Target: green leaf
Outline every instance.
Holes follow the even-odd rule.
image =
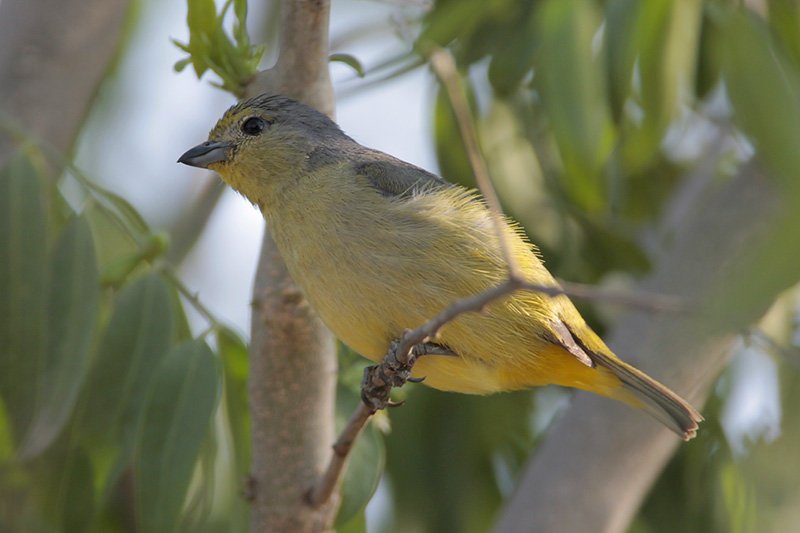
[[[513,94],[519,87],[523,79],[531,72],[534,62],[537,44],[535,25],[536,21],[535,10],[532,2],[521,3],[517,11],[510,15],[510,20],[504,22],[493,34],[493,43],[497,43],[492,50],[492,58],[489,66],[488,75],[489,80],[497,94],[501,96]],[[498,30],[503,32],[503,37],[497,36]]]
[[[95,200],[89,200],[82,214],[89,223],[93,236],[101,272],[111,262],[136,252],[139,248],[138,244],[125,229],[125,226],[116,212]]]
[[[723,71],[727,90],[734,109],[734,119],[751,140],[757,152],[757,159],[768,177],[764,186],[772,181],[780,195],[779,207],[757,249],[753,249],[724,284],[720,279],[717,299],[709,297],[709,302],[715,301],[716,308],[711,311],[723,321],[737,323],[747,311],[757,305],[766,309],[771,302],[770,295],[797,283],[800,273],[797,268],[800,257],[800,182],[798,175],[800,159],[800,72],[760,19],[739,10],[728,10],[716,16],[724,42]],[[732,279],[749,281],[745,283],[731,283]]]
[[[124,457],[132,448],[147,389],[158,365],[167,353],[173,339],[173,315],[166,283],[158,274],[149,274],[124,288],[117,297],[110,321],[104,333],[88,379],[85,394],[81,401],[82,409],[81,419],[76,428],[80,435],[95,446],[109,446],[122,449]]]
[[[696,75],[695,90],[697,98],[701,99],[707,97],[713,88],[718,87],[722,74],[722,59],[718,45],[720,40],[717,34],[719,29],[713,23],[708,15],[704,13],[700,33],[700,39],[698,45],[698,53]]]
[[[253,47],[252,46],[251,56],[248,63],[248,70],[253,73],[257,72],[260,63],[266,48],[262,45],[258,45]]]
[[[382,437],[373,424],[369,424],[358,438],[349,456],[341,487],[342,500],[334,527],[346,524],[365,508],[376,490],[385,465],[386,453]],[[343,427],[349,417],[360,401],[360,397],[345,387],[339,386],[337,393],[337,418],[338,426]]]
[[[376,491],[380,478],[383,473],[385,462],[385,449],[381,435],[374,425],[370,424],[361,435],[352,450],[342,484],[342,501],[335,524],[344,524],[363,511]]]
[[[770,23],[781,40],[784,47],[795,63],[800,63],[800,6],[795,0],[768,0],[767,4]]]
[[[59,434],[72,410],[88,370],[90,349],[97,319],[99,292],[99,281],[94,246],[88,222],[82,217],[77,217],[64,230],[56,243],[50,262],[49,287],[49,312],[47,318],[47,348],[44,361],[44,372],[39,376],[36,414],[20,453],[23,458],[31,458],[45,449]]]
[[[212,39],[216,53],[215,61],[211,63],[213,67],[216,63],[219,67],[214,69],[216,73],[225,79],[237,79],[241,73],[239,69],[243,62],[241,56],[236,47],[231,41],[221,24],[215,30]]]
[[[800,186],[797,176],[800,165],[800,101],[797,94],[800,89],[800,74],[797,68],[787,57],[784,50],[776,44],[763,22],[752,16],[736,12],[719,18],[725,45],[723,69],[727,89],[735,110],[734,118],[754,143],[760,156],[785,185],[794,188]]]
[[[638,2],[633,38],[628,45],[635,49],[639,73],[640,85],[639,103],[643,112],[641,124],[628,121],[621,150],[626,165],[632,171],[641,169],[659,149],[664,134],[676,115],[682,93],[689,94],[694,82],[698,46],[699,42],[702,7],[699,0],[674,0],[668,1]]]
[[[240,476],[244,476],[249,472],[250,462],[250,426],[249,407],[247,393],[247,382],[249,370],[248,348],[236,333],[226,328],[221,328],[217,333],[217,346],[224,370],[224,385],[227,413],[234,445],[237,466]]]
[[[64,482],[61,486],[57,499],[53,504],[62,525],[61,531],[73,533],[87,531],[94,517],[95,508],[94,489],[94,481],[92,465],[86,452],[80,447],[70,453],[70,460],[64,467]]]
[[[516,0],[441,0],[434,3],[433,9],[426,15],[425,26],[419,40],[424,43],[429,42],[435,43],[442,47],[447,46],[455,39],[466,36],[468,40],[474,34],[479,33],[475,30],[485,21],[496,18],[514,8]],[[467,54],[467,61],[469,62],[479,59],[479,54]],[[471,45],[481,40],[477,39],[466,44]]]
[[[101,283],[105,286],[110,286],[114,287],[123,284],[128,277],[139,268],[152,261],[164,253],[169,243],[168,236],[162,232],[157,232],[149,236],[144,244],[133,252],[123,255],[104,265],[100,277]]]
[[[17,528],[13,531],[82,532],[87,531],[95,516],[96,506],[93,468],[85,448],[80,446],[70,446],[65,438],[59,438],[55,444],[26,464],[27,489],[36,496],[29,500],[29,509],[23,511],[34,512],[43,523],[35,527],[30,525]],[[14,509],[18,514],[20,509]]]
[[[251,457],[250,441],[251,429],[247,391],[248,368],[249,364],[247,346],[236,333],[229,329],[223,327],[216,330],[216,341],[218,353],[223,366],[223,395],[216,418],[219,441],[225,440],[224,448],[228,449],[225,479],[218,479],[214,486],[216,491],[214,507],[218,509],[223,508],[224,512],[218,512],[211,518],[218,521],[223,517],[226,531],[248,531],[249,525],[250,504],[241,496],[243,480],[249,476]],[[209,524],[205,529],[212,530]],[[221,461],[216,459],[217,465]]]
[[[100,193],[106,199],[115,207],[128,225],[140,236],[145,236],[150,235],[151,231],[148,225],[144,219],[134,207],[126,200],[120,196],[110,191],[105,190]]]
[[[340,53],[336,53],[329,56],[329,62],[340,62],[345,64],[351,67],[355,71],[359,78],[364,78],[365,74],[365,71],[360,61],[354,56],[349,54]]]
[[[593,40],[602,23],[593,3],[588,0],[565,2],[549,0],[540,7],[538,29],[541,41],[537,61],[534,82],[539,91],[563,161],[565,184],[570,197],[585,211],[598,212],[607,206],[605,182],[602,175],[602,170],[611,152],[616,135],[610,117],[603,71],[603,55],[593,53]]]
[[[176,62],[173,67],[176,72],[182,72],[186,67],[192,63],[192,62],[191,58],[186,58]]]
[[[757,514],[755,506],[756,499],[752,488],[742,476],[737,465],[731,462],[723,466],[720,477],[724,499],[730,517],[733,533],[744,533],[757,531]]]
[[[623,113],[624,105],[631,94],[633,86],[633,77],[634,69],[640,46],[635,37],[636,20],[640,4],[638,0],[610,0],[605,7],[605,22],[606,26],[604,34],[606,55],[608,64],[607,72],[608,77],[609,100],[615,121],[619,122]]]
[[[36,380],[41,373],[45,347],[46,286],[46,220],[41,198],[37,173],[29,161],[21,155],[11,160],[0,174],[0,317],[0,389],[16,439],[21,441],[33,417],[36,398]]]
[[[154,378],[145,407],[135,461],[137,513],[142,532],[169,532],[175,529],[190,482],[200,446],[209,429],[212,414],[218,399],[219,370],[216,358],[203,341],[196,340],[181,344],[174,348],[161,364]]]
[[[209,68],[223,80],[222,85],[211,83],[234,93],[240,97],[243,92],[243,86],[255,73],[264,48],[252,46],[246,30],[247,0],[226,1],[218,15],[213,0],[190,0],[187,20],[190,31],[190,39],[188,44],[175,43],[180,48],[191,56],[175,64],[176,70],[181,70],[191,62],[199,79]],[[235,17],[233,28],[233,42],[225,30],[224,20],[231,5],[234,5]]]
[[[188,53],[192,52],[191,51],[188,45],[181,42],[175,39],[171,39],[171,42],[182,51]],[[189,57],[186,61],[190,61]]]
[[[236,19],[234,26],[233,36],[239,48],[243,50],[248,50],[250,46],[250,40],[248,34],[247,34],[246,21],[248,9],[248,4],[247,0],[233,0],[234,10]]]
[[[509,456],[522,463],[531,450],[531,405],[530,390],[489,396],[456,395],[437,391],[427,387],[416,387],[410,390],[412,396],[404,407],[391,411],[392,433],[387,442],[387,473],[391,476],[394,516],[403,517],[403,530],[480,532],[491,530],[492,518],[502,502],[492,464],[500,450],[513,478],[517,471]]]
[[[105,264],[102,269],[100,276],[100,282],[105,287],[118,287],[124,284],[126,280],[142,263],[142,254],[137,251],[115,259]]]
[[[8,414],[5,407],[4,403],[0,401],[0,464],[8,463],[14,456],[16,452],[16,447],[13,441],[13,429],[11,426]]]
[[[187,24],[191,34],[207,34],[212,32],[216,24],[217,17],[216,6],[214,0],[190,0],[186,3],[188,8],[187,15]]]
[[[338,533],[368,533],[367,530],[365,512],[362,511],[350,520],[344,524],[337,526],[336,531]]]
[[[174,322],[173,342],[177,343],[192,339],[193,337],[192,330],[187,317],[185,308],[179,292],[174,283],[169,283],[168,288],[173,312]]]

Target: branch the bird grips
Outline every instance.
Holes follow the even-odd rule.
[[[413,165],[356,143],[325,115],[284,96],[262,95],[231,107],[212,130],[206,142],[184,153],[179,162],[216,171],[224,181],[261,209],[287,267],[313,308],[335,335],[361,355],[380,362],[395,339],[401,339],[405,330],[425,323],[453,303],[491,291],[507,281],[508,271],[501,244],[501,235],[525,282],[551,291],[515,290],[486,304],[482,312],[462,312],[442,325],[431,340],[439,348],[416,358],[411,377],[424,378],[427,385],[444,390],[480,394],[554,384],[588,390],[645,410],[685,440],[694,437],[701,415],[675,393],[618,358],[590,328],[540,260],[520,229],[504,218],[500,236],[494,227],[491,213],[480,196]]]

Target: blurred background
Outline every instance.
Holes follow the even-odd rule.
[[[800,6],[791,0],[638,2],[634,0],[333,0],[330,50],[349,59],[331,63],[340,127],[354,139],[468,186],[475,185],[449,104],[423,57],[431,42],[452,50],[469,94],[483,151],[506,211],[524,227],[557,278],[630,292],[657,269],[690,225],[728,185],[755,172],[764,174],[762,190],[781,199],[767,205],[759,244],[702,297],[722,327],[738,334],[724,369],[712,386],[698,437],[680,448],[648,495],[629,532],[797,531],[800,519],[800,343],[797,285],[800,269]],[[0,241],[8,252],[0,261],[0,301],[5,302],[1,340],[0,531],[246,531],[247,506],[238,493],[250,453],[244,390],[252,282],[264,227],[259,211],[224,185],[215,174],[174,163],[179,155],[202,140],[235,97],[209,84],[220,80],[210,71],[199,81],[190,67],[177,74],[173,67],[187,55],[170,40],[189,43],[186,0],[136,1],[127,6],[114,59],[92,96],[78,137],[59,149],[47,145],[1,101],[5,166],[0,201]],[[480,532],[489,530],[528,456],[570,400],[572,392],[553,388],[483,397],[453,395],[414,385],[400,391],[413,400],[372,424],[352,462],[337,530],[351,532]],[[247,24],[252,42],[265,46],[261,69],[275,61],[278,2],[250,2]],[[348,416],[365,361],[341,346],[342,383],[337,413]],[[600,300],[579,303],[586,320],[601,334],[629,310]],[[159,432],[173,420],[188,420],[181,438],[170,440]],[[49,365],[65,346],[80,347],[84,356]],[[97,254],[97,266],[81,265],[70,250]],[[18,73],[0,64],[0,91]],[[715,229],[735,241],[739,225]],[[12,17],[11,0],[0,0],[0,14]],[[233,9],[222,26],[235,34]],[[170,396],[184,385],[189,402]],[[19,176],[41,184],[29,191]],[[60,88],[55,85],[47,97],[57,102]],[[71,297],[52,287],[75,287]]]

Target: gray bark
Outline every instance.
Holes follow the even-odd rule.
[[[742,326],[759,318],[767,308],[756,305],[737,318],[746,322],[722,323],[717,319],[719,288],[726,286],[764,238],[780,207],[774,186],[752,165],[744,168],[739,176],[704,204],[677,229],[672,249],[662,257],[655,271],[640,289],[707,303],[690,314],[676,315],[630,314],[619,323],[609,337],[609,346],[620,355],[701,408],[710,387],[725,363],[731,343]],[[501,514],[496,527],[497,533],[548,532],[568,533],[590,531],[609,533],[624,532],[651,486],[681,440],[642,413],[621,404],[587,393],[579,393],[566,413],[556,423],[526,467],[516,491]],[[773,300],[777,294],[763,294],[764,302]]]
[[[0,109],[29,135],[45,141],[63,154],[69,152],[96,92],[117,50],[129,4],[129,0],[3,0],[0,4]],[[0,168],[15,151],[15,142],[0,128]]]
[[[252,475],[256,484],[251,517],[251,530],[294,533],[326,531],[331,527],[339,502],[338,494],[317,509],[307,503],[308,492],[324,470],[331,456],[334,441],[335,399],[337,365],[334,338],[310,308],[286,270],[267,228],[264,238],[254,286],[249,391],[252,422]],[[333,117],[334,97],[328,69],[328,33],[330,4],[328,0],[282,0],[280,51],[276,66],[260,73],[246,89],[248,98],[265,92],[288,95]]]

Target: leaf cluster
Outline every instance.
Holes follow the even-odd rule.
[[[5,531],[101,531],[246,530],[248,509],[237,495],[239,476],[246,474],[249,457],[249,423],[246,417],[247,350],[240,337],[214,319],[184,287],[160,257],[166,246],[164,235],[153,234],[139,214],[123,199],[78,176],[91,193],[80,213],[68,205],[56,184],[41,177],[29,155],[20,154],[0,172],[0,247],[0,292],[4,318],[0,323],[0,527]],[[206,335],[192,336],[184,310],[184,300],[206,313],[211,326]],[[205,337],[212,335],[216,343],[213,351]]]
[[[222,83],[212,83],[217,87],[230,92],[240,98],[244,95],[244,87],[257,71],[258,66],[264,52],[264,47],[252,45],[246,28],[247,8],[247,0],[227,0],[218,14],[213,0],[188,0],[187,23],[190,35],[188,44],[173,40],[174,44],[190,56],[174,64],[175,71],[180,72],[191,64],[199,79],[209,69],[221,78]],[[224,26],[226,15],[232,5],[234,16],[232,35],[229,35]]]
[[[222,323],[182,283],[164,257],[169,238],[153,230],[128,201],[94,183],[72,166],[69,171],[88,193],[80,213],[68,204],[58,185],[37,170],[38,150],[18,154],[0,173],[0,244],[5,252],[0,259],[0,295],[5,319],[0,322],[0,530],[113,531],[248,531],[249,509],[244,495],[250,462],[250,422],[247,397],[248,349],[239,335]],[[338,525],[363,521],[363,509],[374,493],[383,470],[385,451],[380,431],[373,427],[361,438],[345,475]],[[341,385],[337,405],[337,417],[342,425],[360,398],[353,388]],[[193,336],[184,306],[189,305],[210,324],[204,332]]]

